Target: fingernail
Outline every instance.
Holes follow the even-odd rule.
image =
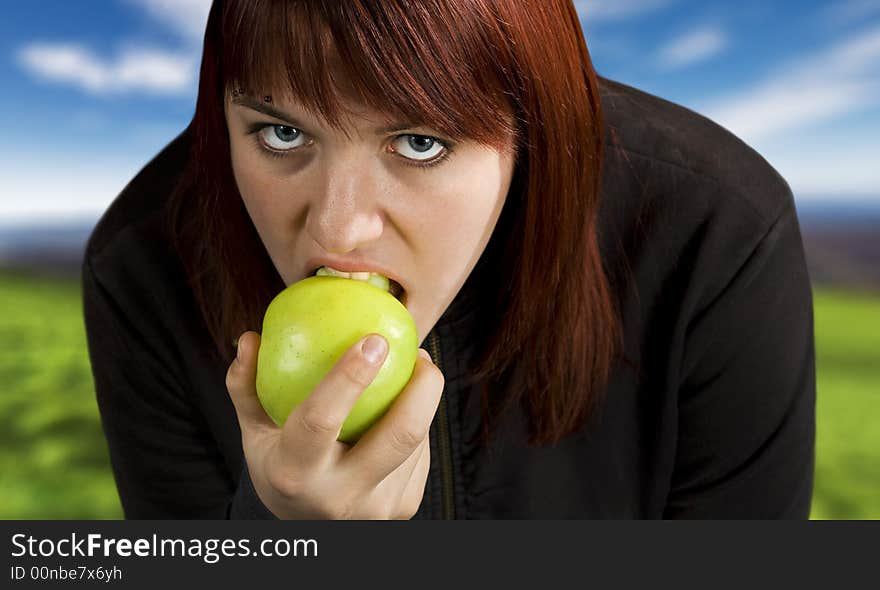
[[[385,353],[386,347],[386,342],[381,336],[371,335],[363,342],[361,349],[364,358],[371,364],[375,364],[379,362]]]
[[[421,357],[430,362],[432,362],[430,355],[425,349],[419,348],[418,353]]]

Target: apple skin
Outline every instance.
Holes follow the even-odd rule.
[[[388,292],[367,282],[339,277],[319,276],[304,279],[287,287],[272,300],[264,316],[257,368],[256,387],[259,400],[267,413],[278,426],[283,425],[291,411],[311,393],[346,351],[366,334],[377,333],[385,337],[389,346],[385,361],[373,381],[361,394],[344,423],[338,440],[352,444],[384,414],[411,378],[418,353],[417,331],[414,320],[404,305]]]

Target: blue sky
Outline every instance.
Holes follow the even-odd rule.
[[[869,198],[880,201],[880,0],[576,0],[588,45],[599,73],[677,102],[717,120],[762,153],[790,182],[798,200]],[[0,222],[98,216],[133,175],[188,123],[194,107],[201,38],[210,0],[47,0],[6,4],[0,29]]]

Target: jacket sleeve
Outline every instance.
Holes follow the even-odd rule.
[[[90,261],[86,259],[83,268],[83,304],[86,332],[96,395],[115,479],[125,516],[132,519],[175,519],[276,518],[259,500],[248,476],[246,464],[236,482],[231,478],[215,441],[203,417],[186,394],[187,382],[169,366],[166,355],[160,354],[155,343],[145,338],[97,277]]]
[[[810,510],[814,470],[815,408],[816,393],[812,295],[795,208],[791,199],[786,207],[710,303],[693,317],[686,330],[678,404],[678,442],[673,480],[664,515],[668,518],[808,518]]]

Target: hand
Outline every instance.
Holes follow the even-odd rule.
[[[421,348],[410,381],[385,415],[353,445],[336,441],[344,421],[359,396],[373,380],[387,355],[387,341],[377,334],[383,350],[377,363],[369,363],[360,350],[367,336],[346,351],[333,368],[303,402],[294,409],[283,426],[279,428],[264,411],[255,392],[256,368],[260,337],[256,332],[245,332],[238,341],[239,356],[228,368],[226,384],[240,424],[244,454],[255,490],[266,507],[281,519],[410,519],[421,503],[430,464],[428,432],[444,386],[444,376]]]

